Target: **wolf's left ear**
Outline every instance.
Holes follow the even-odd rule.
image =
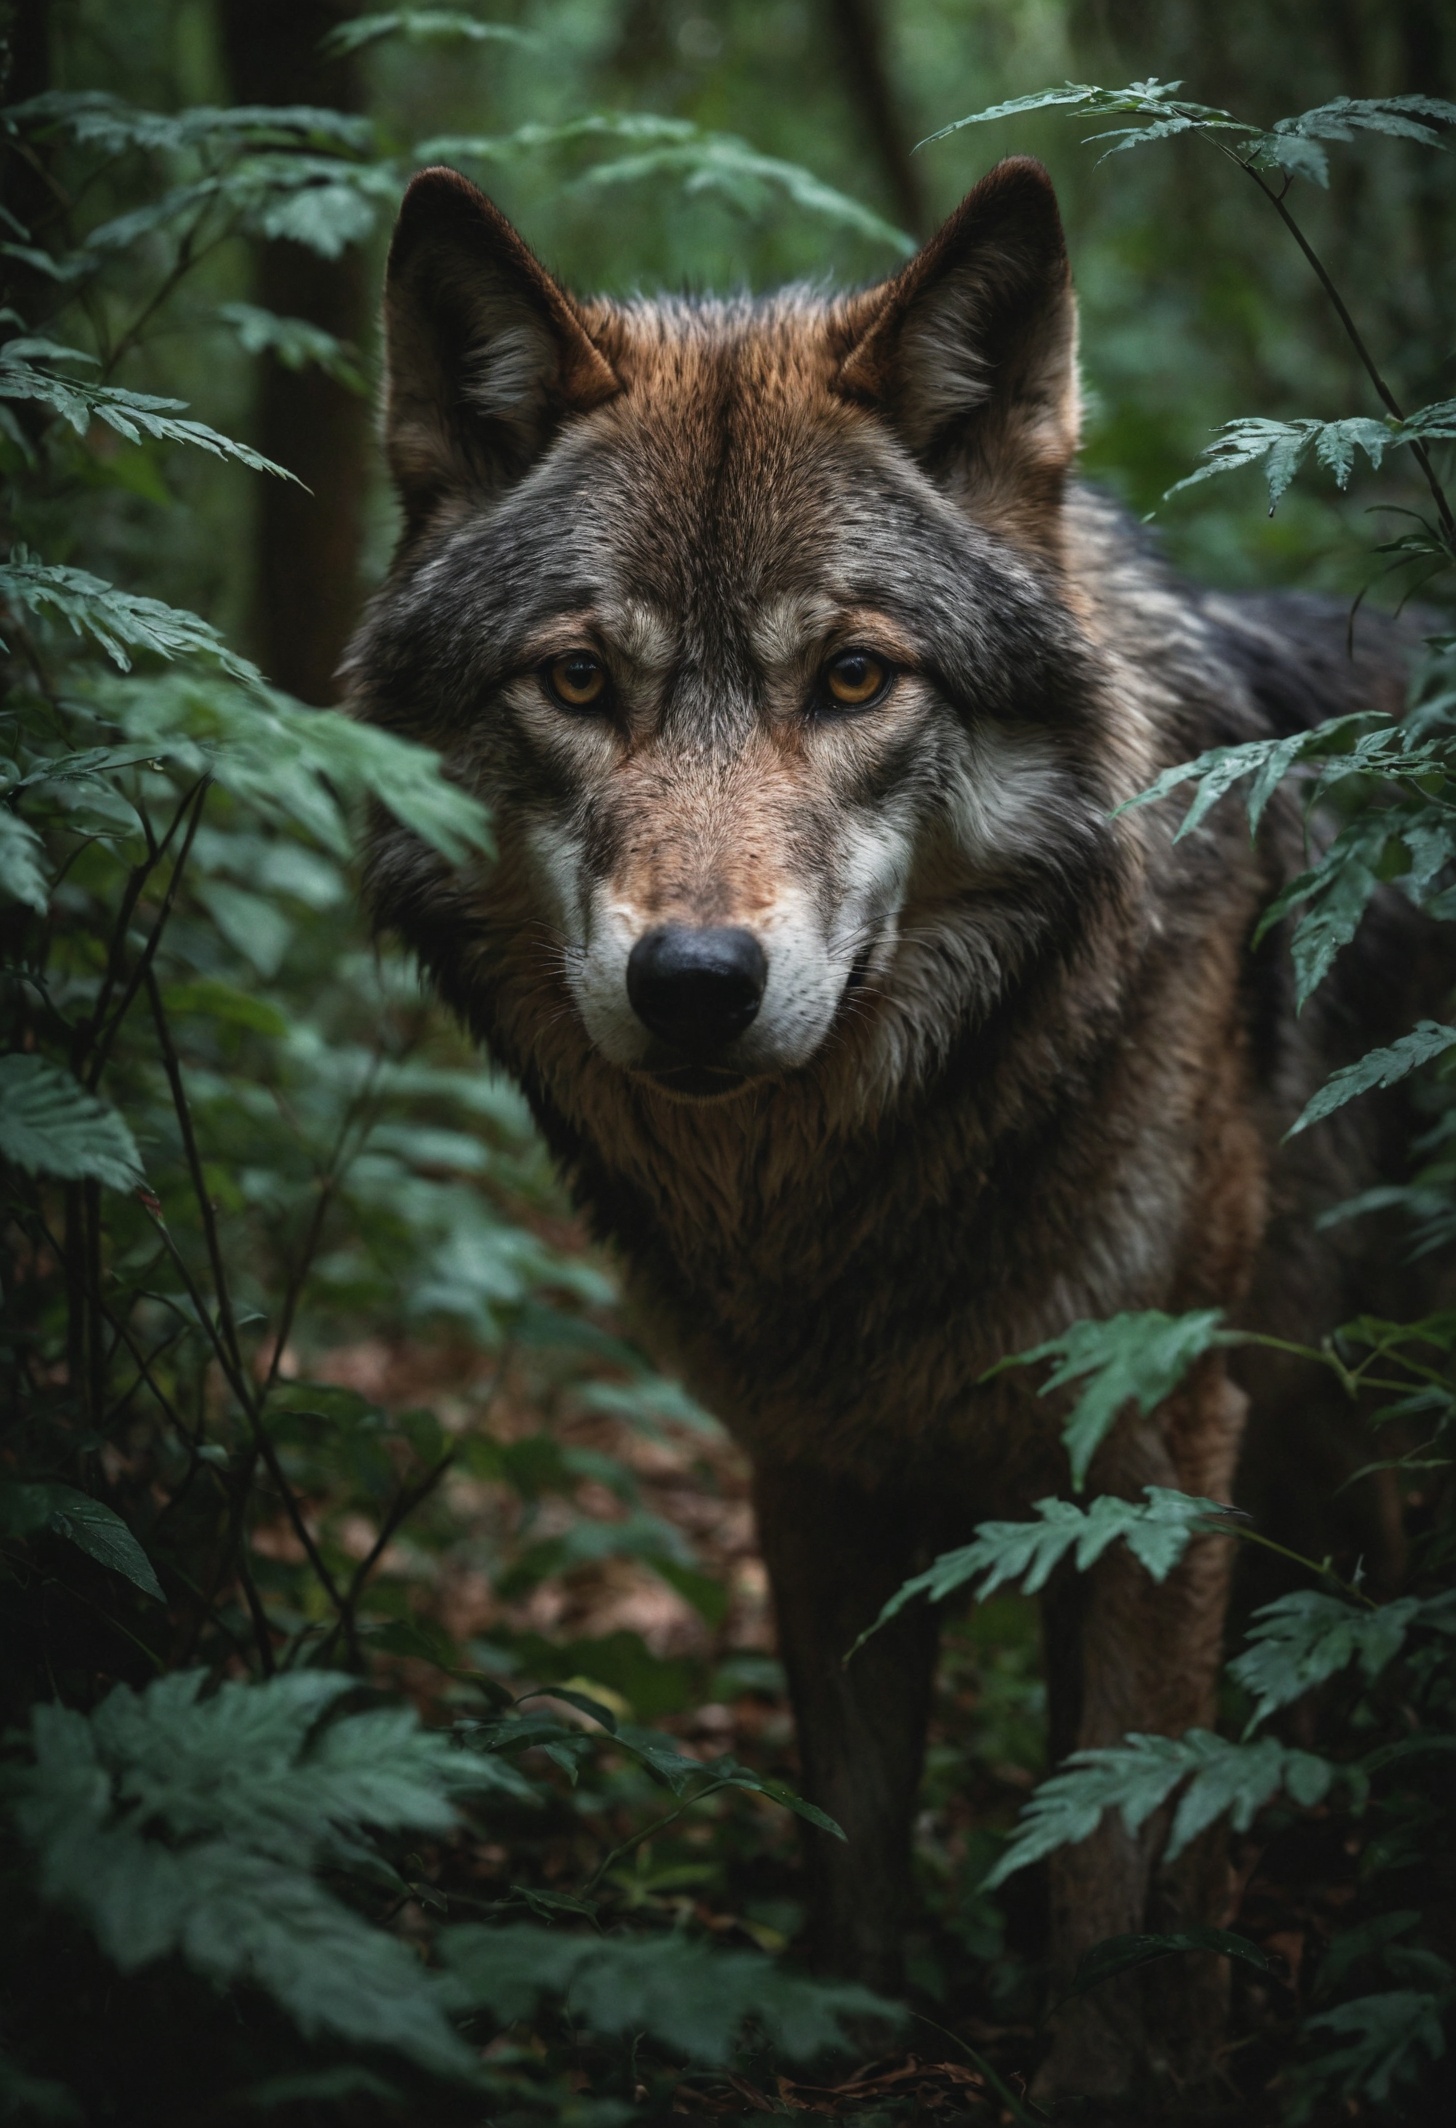
[[[1026,157],[1001,162],[980,182],[919,254],[892,281],[851,301],[846,322],[853,339],[836,378],[837,391],[882,413],[928,469],[979,508],[1007,516],[1034,534],[1038,515],[1055,504],[1079,437],[1080,415],[1076,365],[1076,311],[1063,232],[1050,178],[1042,165]]]
[[[387,380],[384,423],[387,457],[409,521],[419,523],[441,497],[467,489],[490,490],[520,476],[545,447],[562,418],[601,403],[620,390],[619,381],[568,297],[490,200],[457,172],[441,167],[418,174],[406,192],[390,247],[385,296]]]

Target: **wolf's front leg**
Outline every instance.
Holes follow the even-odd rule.
[[[845,1842],[813,1829],[806,1834],[812,1896],[811,1943],[817,1967],[894,1993],[901,1983],[903,1934],[910,1898],[911,1822],[921,1770],[938,1636],[938,1618],[931,1605],[913,1604],[865,1645],[846,1668],[843,1657],[887,1600],[922,1560],[920,1519],[909,1496],[889,1486],[873,1489],[804,1466],[768,1464],[757,1469],[754,1487],[760,1545],[768,1568],[795,1716],[806,1794],[844,1828]]]
[[[1073,1748],[1115,1745],[1130,1731],[1173,1735],[1213,1725],[1233,1543],[1227,1538],[1196,1539],[1177,1568],[1160,1585],[1119,1545],[1090,1574],[1062,1583],[1046,1608],[1054,1758]],[[1052,2050],[1037,2081],[1039,2095],[1105,2095],[1200,2080],[1223,2033],[1227,1969],[1215,1958],[1183,1956],[1109,1982],[1068,2004],[1054,2017]],[[1223,1830],[1216,1828],[1169,1867],[1158,1866],[1170,1813],[1159,1813],[1133,1837],[1111,1811],[1091,1838],[1049,1858],[1053,1993],[1063,1992],[1084,1953],[1110,1936],[1221,1922],[1227,1875]],[[1229,1500],[1246,1404],[1214,1354],[1157,1414],[1157,1426],[1119,1452],[1102,1483],[1124,1493],[1151,1481],[1217,1500]]]

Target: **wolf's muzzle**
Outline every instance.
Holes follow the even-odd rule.
[[[752,1023],[759,1010],[767,979],[767,962],[754,934],[742,928],[666,925],[646,933],[635,945],[628,960],[626,980],[629,1000],[638,1017],[655,1034],[675,1048],[698,1058],[724,1049]]]

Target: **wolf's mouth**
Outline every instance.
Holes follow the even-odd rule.
[[[637,1074],[659,1090],[695,1102],[724,1097],[735,1093],[748,1083],[749,1074],[722,1067],[692,1061],[646,1070]]]

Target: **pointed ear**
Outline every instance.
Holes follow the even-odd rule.
[[[539,263],[494,204],[457,172],[434,167],[413,179],[402,204],[389,252],[384,309],[387,371],[384,425],[387,457],[409,521],[416,525],[442,496],[464,489],[491,489],[520,476],[545,447],[563,416],[600,404],[621,388],[609,362],[591,340],[570,298]]]
[[[897,278],[855,300],[846,322],[855,336],[836,378],[837,391],[880,412],[914,454],[965,503],[1044,545],[1079,436],[1080,415],[1076,367],[1076,312],[1063,233],[1050,178],[1040,163],[1021,157],[996,165]]]

